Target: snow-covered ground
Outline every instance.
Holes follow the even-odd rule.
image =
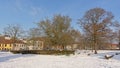
[[[27,55],[23,54],[25,55],[19,54],[13,54],[9,52],[0,52],[0,68],[120,68],[120,54],[119,55],[115,55],[115,53],[120,53],[120,52],[120,51],[107,51],[103,50],[105,51],[101,50],[103,51],[97,51],[100,53],[96,55],[91,53],[91,51],[87,51],[83,50],[81,51],[77,51],[75,55],[66,56],[64,55],[59,56],[51,55],[42,55],[26,54]],[[114,57],[108,60],[103,57],[107,54],[110,55],[114,55]],[[87,55],[90,54],[89,56]]]

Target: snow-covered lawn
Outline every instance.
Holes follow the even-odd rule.
[[[27,55],[23,54],[25,55],[19,54],[13,54],[9,52],[0,52],[0,68],[120,68],[120,54],[119,55],[115,55],[115,53],[120,53],[120,52],[120,51],[107,51],[103,50],[105,51],[101,50],[103,51],[97,51],[100,53],[96,55],[94,54],[90,54],[90,56],[87,56],[89,55],[87,54],[92,52],[83,50],[78,52],[81,54],[77,54],[68,56],[63,55],[59,56],[51,55],[42,55],[26,54]],[[114,57],[108,60],[106,59],[104,59],[104,57],[106,54],[113,55],[114,55]]]

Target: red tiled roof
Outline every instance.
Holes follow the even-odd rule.
[[[0,36],[0,44],[9,44],[16,43],[20,43],[24,44],[24,42],[20,40],[15,40],[15,41],[12,39],[5,39],[5,37],[4,36]]]
[[[113,46],[117,46],[119,44],[110,44]]]

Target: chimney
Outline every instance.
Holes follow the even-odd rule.
[[[9,39],[11,39],[9,35],[4,35],[5,39],[11,40]]]

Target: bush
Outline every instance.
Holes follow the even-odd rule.
[[[64,51],[54,50],[23,50],[19,51],[10,51],[15,54],[17,53],[28,54],[38,54],[51,55],[67,55],[74,54],[74,51],[62,50]]]

